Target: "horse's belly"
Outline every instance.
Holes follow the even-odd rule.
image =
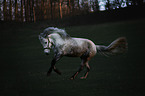
[[[78,57],[82,56],[82,54],[86,53],[84,52],[88,50],[76,47],[72,47],[70,48],[69,49],[65,51],[65,55],[71,57]]]

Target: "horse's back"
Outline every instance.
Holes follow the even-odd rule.
[[[73,38],[77,43],[83,47],[83,45],[86,45],[90,48],[95,51],[96,50],[96,46],[91,40],[82,38]]]
[[[87,39],[81,39],[83,40],[87,43],[89,52],[89,57],[93,57],[96,53],[96,46],[91,40]]]
[[[96,53],[96,46],[95,45],[91,40],[82,38],[70,38],[73,40],[70,40],[69,48],[71,48],[68,50],[71,50],[70,53],[75,56],[76,54],[76,56],[80,56],[84,54],[86,54],[86,52],[87,52],[89,56],[94,56]]]

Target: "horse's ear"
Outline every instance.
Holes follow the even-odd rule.
[[[45,34],[43,34],[43,37],[46,38],[48,36]]]
[[[43,36],[43,32],[42,34],[41,32],[39,36]]]

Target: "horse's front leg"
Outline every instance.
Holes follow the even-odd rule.
[[[59,61],[62,56],[61,54],[55,54],[55,55],[52,61],[51,62],[51,66],[48,72],[47,71],[47,76],[51,76],[50,75],[52,71],[53,70],[60,75],[61,75],[61,72],[55,67],[56,61],[57,63],[58,59]]]

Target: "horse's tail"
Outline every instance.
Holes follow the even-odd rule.
[[[112,42],[109,46],[97,45],[96,44],[97,51],[99,54],[107,56],[110,55],[114,55],[121,54],[126,52],[128,48],[127,43],[127,41],[125,37],[121,37],[117,39]]]

